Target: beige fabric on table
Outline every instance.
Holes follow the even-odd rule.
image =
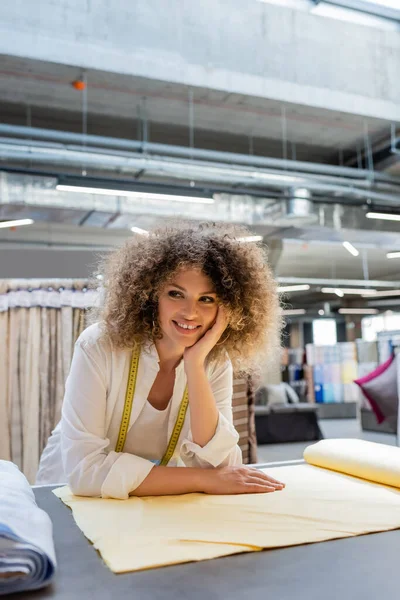
[[[201,494],[165,497],[130,498],[124,501],[77,497],[72,495],[67,487],[56,489],[55,494],[71,507],[76,523],[99,551],[108,566],[115,572],[131,571],[181,562],[201,560],[238,552],[280,547],[347,537],[400,528],[400,490],[388,487],[307,464],[274,468],[273,476],[287,484],[283,491],[265,494],[226,496],[212,496]]]

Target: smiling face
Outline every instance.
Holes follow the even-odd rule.
[[[174,346],[179,346],[183,348],[192,346],[213,324],[216,318],[218,309],[217,296],[211,281],[200,269],[188,268],[179,271],[161,290],[158,303],[158,314],[159,322],[165,341],[169,341]]]

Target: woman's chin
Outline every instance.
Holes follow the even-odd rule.
[[[175,342],[185,348],[187,348],[191,347],[197,342],[199,338],[187,338],[187,339],[181,336],[176,336],[174,339]]]
[[[169,339],[170,343],[181,346],[183,348],[188,348],[194,345],[198,340],[201,336],[198,335],[196,336],[185,337],[185,335],[180,335],[175,331],[173,331],[168,334],[164,333],[164,339]]]

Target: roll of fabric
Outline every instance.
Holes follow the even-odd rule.
[[[56,560],[52,532],[52,524],[48,515],[36,505],[34,494],[26,478],[12,462],[0,460],[0,595],[29,590],[36,590],[49,584],[55,572]]]
[[[326,439],[309,446],[305,450],[303,455],[306,462],[312,465],[336,471],[378,483],[400,488],[400,448],[358,439]]]

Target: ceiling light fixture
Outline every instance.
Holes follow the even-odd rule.
[[[377,291],[374,289],[351,288],[332,288],[329,287],[325,288],[321,288],[321,292],[324,293],[337,294],[338,290],[343,293],[342,295],[346,294],[355,295],[370,296],[375,295]]]
[[[236,237],[237,241],[244,242],[254,242],[261,241],[263,240],[263,236],[257,235],[253,235],[255,236],[246,236],[237,238]]]
[[[325,312],[323,309],[319,309],[321,310],[318,310],[318,314],[321,316],[322,316],[326,313]]]
[[[142,229],[138,227],[133,226],[132,228],[131,226],[131,231],[140,235],[147,236],[149,236],[149,232],[146,230]]]
[[[289,309],[287,310],[283,310],[282,313],[285,316],[290,316],[303,315],[307,312],[306,311],[305,309]]]
[[[33,224],[35,220],[31,219],[22,219],[18,220],[14,220],[4,221],[0,222],[0,228],[8,228],[21,226]]]
[[[342,297],[344,296],[344,292],[339,288],[335,288],[334,291],[334,292],[338,297]]]
[[[341,314],[348,315],[356,315],[358,314],[363,315],[363,314],[367,315],[376,314],[378,313],[378,309],[366,308],[340,308],[338,312]]]
[[[386,254],[387,259],[400,258],[400,251],[393,251],[395,252],[390,252]]]
[[[385,220],[400,221],[400,214],[379,213],[377,212],[368,212],[367,214],[366,212],[366,217],[370,219],[376,219]]]
[[[367,296],[373,298],[372,299],[379,297],[399,296],[400,296],[400,289],[396,290],[376,291],[373,295]],[[362,294],[363,297],[365,297],[368,295],[366,294]]]
[[[350,253],[354,256],[359,256],[359,252],[350,242],[346,241],[344,241],[343,244],[344,248]]]
[[[306,284],[299,284],[299,285],[279,286],[278,288],[278,292],[281,293],[291,292],[300,291],[306,291],[310,289],[310,285]]]
[[[204,204],[214,204],[214,199],[212,198],[189,196],[183,196],[172,194],[164,194],[145,192],[141,192],[123,189],[104,188],[69,185],[65,184],[57,184],[56,189],[59,191],[105,195],[112,195],[126,197],[130,197],[139,199],[161,201],[171,201]]]

